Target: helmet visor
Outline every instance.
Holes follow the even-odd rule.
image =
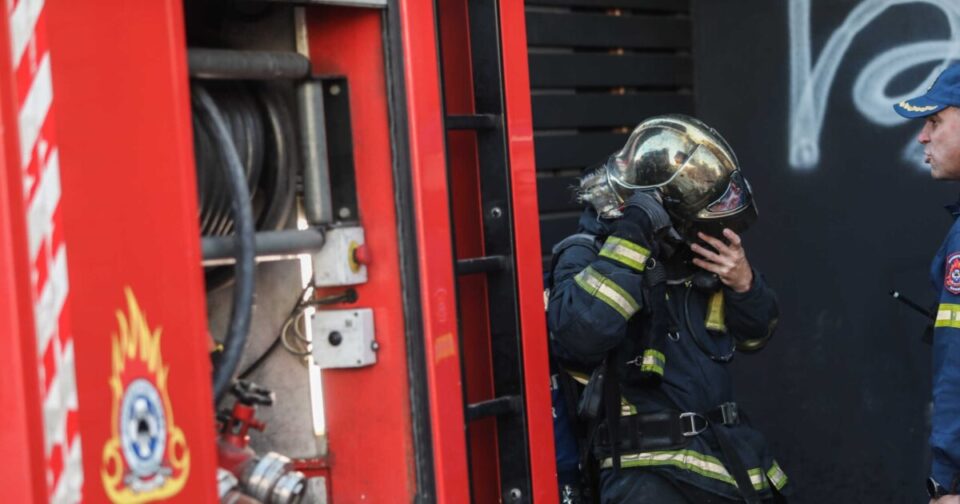
[[[703,219],[713,219],[725,217],[739,212],[752,204],[752,193],[749,184],[738,169],[731,174],[729,183],[723,195],[699,212],[698,218]]]

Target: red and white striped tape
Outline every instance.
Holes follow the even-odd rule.
[[[58,152],[53,121],[54,104],[49,51],[45,29],[44,0],[5,0],[10,26],[12,59],[16,82],[22,177],[26,211],[36,332],[38,367],[43,413],[47,488],[50,502],[61,503],[80,502],[83,479],[80,438],[77,417],[78,406],[75,374],[73,337],[69,319],[69,287],[60,200],[61,190]]]

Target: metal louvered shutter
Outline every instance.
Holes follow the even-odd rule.
[[[692,88],[693,79],[691,6],[688,0],[525,0],[541,230],[542,251],[545,257],[554,243],[574,232],[581,207],[576,201],[574,189],[583,168],[599,162],[623,144],[628,134],[638,122],[649,116],[672,112],[692,114],[694,107]]]

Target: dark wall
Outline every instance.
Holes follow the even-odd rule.
[[[929,347],[919,342],[924,320],[886,295],[894,286],[926,305],[936,299],[927,276],[931,258],[951,222],[941,205],[956,199],[957,185],[931,181],[928,170],[904,159],[903,152],[922,124],[875,124],[857,107],[854,90],[858,76],[884,51],[917,42],[946,39],[951,34],[943,11],[927,3],[893,6],[862,27],[842,57],[828,94],[819,143],[819,157],[790,165],[791,65],[800,61],[791,49],[789,5],[802,12],[803,0],[698,0],[694,5],[696,107],[699,115],[730,140],[757,195],[761,219],[745,238],[749,257],[779,293],[782,311],[779,330],[768,348],[755,356],[740,356],[734,362],[739,398],[766,436],[800,495],[792,502],[925,502],[923,482],[928,470]],[[853,0],[811,0],[809,28],[812,64],[816,64],[827,42],[861,2]],[[922,85],[939,56],[927,50],[916,63],[880,86],[893,97]]]
[[[573,189],[583,168],[600,162],[623,145],[629,133],[642,118],[670,112],[693,113],[693,64],[691,53],[693,28],[690,16],[690,0],[526,0],[526,14],[542,242],[545,255],[562,238],[575,232],[581,208],[574,198]]]

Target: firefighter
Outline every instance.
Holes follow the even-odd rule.
[[[729,366],[736,350],[757,351],[768,341],[776,324],[778,307],[775,295],[748,261],[739,235],[757,216],[750,187],[742,175],[732,149],[714,130],[690,116],[670,115],[647,119],[633,131],[624,147],[581,179],[580,196],[586,207],[579,222],[580,232],[555,246],[548,299],[548,321],[552,351],[564,368],[586,386],[580,399],[580,417],[588,424],[585,449],[600,469],[600,501],[640,503],[782,502],[788,488],[786,475],[769,453],[762,435],[750,425],[734,399]]]
[[[939,297],[939,305],[934,325],[933,348],[933,410],[930,442],[932,453],[932,469],[926,485],[932,503],[960,503],[960,401],[960,219],[960,202],[946,207],[955,220],[931,264],[931,279]],[[924,118],[926,122],[917,140],[924,146],[925,162],[930,165],[932,178],[940,180],[960,180],[960,83],[960,64],[954,63],[943,71],[929,90],[922,96],[894,104],[894,110],[902,116],[909,118]]]

